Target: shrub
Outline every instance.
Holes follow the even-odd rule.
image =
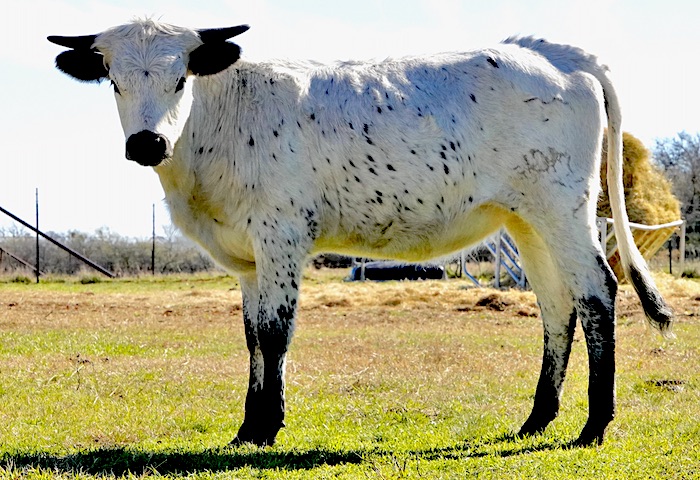
[[[24,275],[17,275],[13,277],[12,277],[10,281],[12,283],[14,283],[29,284],[33,282],[28,276]]]

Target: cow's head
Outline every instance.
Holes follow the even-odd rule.
[[[151,20],[142,20],[94,35],[71,37],[50,36],[47,40],[70,49],[56,56],[56,65],[58,69],[80,81],[97,82],[108,79],[113,85],[119,113],[126,140],[126,158],[145,166],[155,166],[172,156],[173,146],[181,136],[192,104],[192,93],[187,81],[189,75],[204,76],[219,73],[238,61],[241,47],[227,40],[248,30],[246,25],[227,28],[202,30],[197,31],[158,23]]]

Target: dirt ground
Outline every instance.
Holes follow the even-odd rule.
[[[241,298],[236,279],[224,279],[224,286],[230,280],[230,287],[214,287],[201,282],[189,282],[185,279],[157,288],[144,288],[142,292],[132,285],[122,293],[119,284],[76,285],[66,289],[41,288],[33,285],[0,287],[0,324],[4,330],[67,326],[114,326],[115,322],[155,323],[165,328],[179,328],[197,318],[210,322],[238,325],[241,317]],[[319,321],[333,312],[357,312],[356,322],[371,321],[362,312],[390,311],[395,315],[429,319],[437,316],[487,313],[501,319],[512,318],[535,319],[540,314],[533,292],[514,289],[499,290],[488,288],[475,288],[463,280],[405,282],[343,282],[344,270],[308,269],[302,287],[299,316],[300,324]],[[658,274],[655,279],[664,296],[674,311],[678,323],[691,322],[700,314],[700,282],[678,278],[665,274]],[[643,313],[638,299],[629,285],[623,284],[619,290],[617,308],[619,323],[643,323]]]

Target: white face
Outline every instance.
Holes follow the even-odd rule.
[[[182,62],[178,62],[182,66],[166,72],[140,69],[126,73],[110,65],[109,75],[114,89],[114,93],[121,122],[127,142],[126,149],[127,158],[134,160],[144,165],[153,165],[160,160],[167,160],[172,154],[172,149],[182,134],[189,114],[192,102],[191,82],[187,82],[187,73]],[[161,143],[151,147],[145,142],[132,141],[138,138],[151,139]],[[134,136],[141,132],[150,132],[155,135]]]
[[[191,86],[187,81],[187,75],[184,67],[173,74],[147,70],[125,73],[110,65],[110,79],[112,83],[122,126],[126,137],[144,130],[164,135],[173,143],[178,140],[185,124],[178,119],[188,119],[192,99]]]
[[[227,40],[249,30],[247,25],[194,31],[145,19],[108,30],[100,34],[72,37],[50,36],[47,40],[70,49],[56,56],[56,65],[59,70],[81,81],[99,81],[109,79],[114,87],[118,110],[125,135],[127,158],[146,166],[156,166],[172,156],[174,147],[186,126],[193,100],[191,84],[187,81],[188,75],[205,76],[219,74],[239,59],[241,47]]]
[[[118,35],[108,32],[98,37],[94,45],[104,56],[104,64],[113,87],[118,110],[126,141],[126,158],[148,166],[156,166],[172,156],[174,146],[183,133],[192,103],[192,83],[187,81],[188,75],[187,61],[189,51],[201,43],[191,30],[179,35],[154,34],[146,35]]]

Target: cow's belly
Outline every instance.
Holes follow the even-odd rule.
[[[444,222],[437,221],[413,222],[400,225],[394,224],[382,233],[382,225],[374,229],[358,228],[349,232],[319,238],[315,246],[316,252],[332,252],[355,256],[393,259],[414,262],[424,261],[444,256],[474,245],[503,225],[508,213],[500,207],[492,205],[482,205],[467,212],[455,216]]]

